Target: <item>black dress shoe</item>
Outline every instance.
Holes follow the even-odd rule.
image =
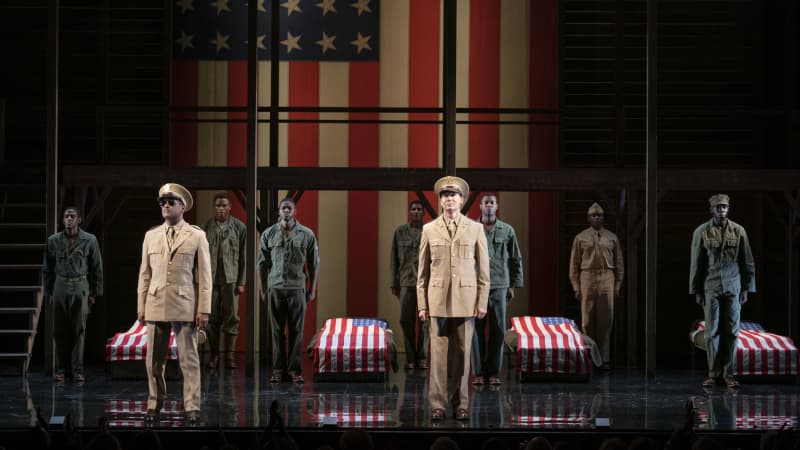
[[[435,408],[431,410],[431,420],[435,421],[439,421],[444,419],[445,415],[445,413],[444,409],[439,408]]]
[[[465,420],[469,420],[470,416],[469,417],[469,412],[467,409],[463,408],[458,408],[455,413],[455,419],[461,421]]]
[[[196,425],[198,424],[200,417],[200,412],[197,410],[193,410],[191,411],[187,411],[185,415],[187,423],[191,426]]]
[[[145,422],[149,423],[153,423],[158,421],[160,417],[160,413],[157,410],[153,409],[148,409],[146,412],[145,418]]]

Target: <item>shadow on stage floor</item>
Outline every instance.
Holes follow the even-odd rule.
[[[517,382],[513,372],[504,374],[501,387],[471,388],[470,421],[456,421],[451,416],[440,422],[431,422],[427,400],[427,371],[391,373],[386,383],[319,383],[308,376],[305,385],[269,384],[266,369],[253,376],[246,376],[244,369],[228,370],[224,369],[204,369],[202,421],[198,429],[256,430],[267,425],[271,401],[277,399],[288,428],[293,432],[355,427],[394,432],[455,430],[481,432],[535,433],[609,430],[614,432],[666,434],[683,424],[683,413],[687,400],[694,403],[696,429],[709,433],[752,432],[779,428],[785,424],[797,429],[800,392],[798,384],[744,384],[737,392],[719,388],[708,391],[701,388],[702,372],[661,370],[656,378],[649,380],[637,371],[615,370],[609,373],[595,373],[588,382]],[[145,380],[113,380],[100,368],[87,371],[87,382],[81,386],[69,381],[57,385],[40,372],[33,372],[26,378],[3,377],[0,387],[2,414],[1,429],[22,430],[29,426],[37,407],[44,418],[71,415],[77,428],[94,429],[100,416],[108,419],[111,428],[122,431],[144,427],[147,388]],[[170,429],[184,427],[179,380],[168,383],[169,400],[157,428]],[[605,418],[609,426],[602,426]]]

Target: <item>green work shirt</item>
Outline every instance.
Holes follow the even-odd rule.
[[[99,246],[96,237],[92,234],[79,229],[77,237],[71,242],[64,231],[53,234],[47,240],[42,268],[44,289],[45,295],[52,295],[55,281],[57,277],[72,279],[85,277],[89,286],[89,295],[95,297],[103,294],[103,269]]]
[[[390,267],[392,276],[391,288],[410,287],[416,287],[417,279],[417,271],[421,228],[414,228],[409,224],[403,224],[396,228],[392,242]]]
[[[261,278],[262,286],[269,288],[290,289],[306,289],[307,274],[314,274],[319,266],[318,246],[314,233],[308,228],[297,222],[290,232],[284,232],[279,224],[274,224],[265,230],[261,235],[259,253],[257,264]]]
[[[245,285],[246,275],[246,227],[244,223],[234,217],[230,216],[223,228],[217,225],[215,218],[211,218],[203,226],[209,246],[212,275],[212,280],[217,280],[217,263],[222,260],[225,279],[226,283],[235,283],[239,286]]]
[[[738,297],[742,289],[750,292],[755,292],[756,288],[754,275],[755,271],[754,261],[746,232],[742,226],[730,220],[725,228],[714,226],[713,219],[696,228],[694,232],[691,247],[691,253],[689,287],[689,294],[703,293],[720,294],[727,293]]]
[[[518,288],[523,286],[522,254],[513,227],[507,223],[497,219],[493,228],[488,232],[484,226],[487,242],[490,261],[490,288]]]

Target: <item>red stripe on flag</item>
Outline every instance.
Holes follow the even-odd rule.
[[[290,123],[288,127],[288,166],[293,167],[316,167],[319,163],[319,123]],[[319,62],[290,62],[289,67],[289,85],[288,100],[289,106],[319,106]],[[300,202],[297,206],[297,218],[300,223],[309,228],[317,235],[318,221],[318,193],[314,191],[308,191],[303,194]],[[306,312],[303,342],[309,342],[316,331],[316,322],[317,312],[315,303],[311,303]],[[312,112],[294,112],[289,114],[289,119],[302,119],[319,120],[319,114]]]
[[[558,313],[559,285],[557,266],[550,262],[558,260],[558,193],[530,193],[529,198],[529,254],[537,256],[529,259],[530,286],[537,286],[538,293],[529,297],[529,311],[538,315],[554,315]],[[558,0],[530,0],[530,107],[554,109],[558,108],[558,68],[557,53],[558,23]],[[534,168],[554,168],[558,166],[558,124],[532,124],[530,128],[529,151],[529,167]],[[532,114],[531,120],[557,120],[557,114],[540,115]]]
[[[348,219],[347,294],[347,312],[348,316],[377,317],[378,274],[376,261],[378,253],[378,218],[375,212],[378,208],[378,191],[350,191],[348,195],[349,221]],[[354,62],[350,64],[349,85],[349,102],[351,107],[374,107],[380,104],[379,81],[379,65],[373,62]],[[378,149],[379,145],[378,123],[351,123],[349,127],[349,167],[377,167],[379,163]],[[350,118],[356,120],[378,120],[378,113],[351,113]]]
[[[483,0],[470,0],[469,61],[469,106],[481,108],[499,108],[499,75],[500,59],[499,55],[500,37],[500,9],[496,3]],[[469,151],[469,168],[496,168],[499,164],[499,125],[470,124],[468,129]],[[492,121],[499,120],[499,114],[472,113],[469,120]],[[479,208],[476,202],[467,214],[471,217],[479,216]]]
[[[439,66],[440,52],[439,45],[431,45],[431,42],[439,42],[441,13],[440,3],[427,0],[411,0],[409,6],[409,25],[413,30],[409,35],[409,66],[408,107],[438,107],[440,99],[440,70]],[[439,128],[437,124],[412,124],[408,124],[408,138],[407,167],[439,167]],[[435,113],[409,113],[409,120],[436,120],[440,117]],[[436,211],[438,207],[437,199],[431,192],[427,192],[426,197]],[[415,193],[409,193],[409,202],[418,198]],[[422,191],[431,191],[434,186],[421,186]]]

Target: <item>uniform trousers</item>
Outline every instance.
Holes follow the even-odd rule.
[[[83,371],[84,348],[86,324],[89,312],[88,299],[89,285],[85,278],[80,281],[74,282],[57,276],[54,286],[53,296],[54,338],[56,350],[56,372],[63,372],[68,369],[75,374]]]
[[[275,373],[287,371],[291,374],[299,375],[301,371],[302,341],[306,308],[307,307],[305,289],[283,289],[269,288],[269,306],[272,347],[272,372]],[[288,327],[288,356],[286,333]]]
[[[403,334],[404,347],[406,355],[406,360],[408,364],[421,363],[426,361],[428,352],[430,328],[430,321],[422,321],[418,319],[417,310],[417,306],[416,287],[400,287],[400,299],[401,307],[400,321]]]
[[[211,353],[215,353],[221,350],[219,347],[220,334],[224,333],[235,336],[238,335],[238,327],[240,319],[238,315],[239,298],[236,292],[238,286],[234,283],[227,283],[225,284],[215,284],[212,293],[212,300],[211,313],[209,317],[208,328],[208,339]],[[234,349],[225,349],[229,351],[234,351]]]
[[[147,345],[146,368],[148,376],[148,386],[149,392],[147,408],[159,411],[163,405],[166,398],[166,383],[164,373],[169,347],[170,329],[174,332],[177,346],[179,363],[183,377],[183,403],[185,411],[199,411],[201,407],[201,373],[197,345],[197,334],[195,329],[194,322],[162,321],[147,321]]]
[[[610,270],[582,270],[580,275],[582,330],[596,342],[600,348],[604,364],[610,360],[610,339],[613,323],[615,280],[614,272]]]
[[[488,308],[487,315],[482,319],[476,319],[472,343],[472,370],[475,375],[484,376],[497,376],[502,366],[504,338],[506,329],[507,305],[508,301],[507,296],[508,288],[494,288],[489,290]],[[488,323],[488,344],[485,331]]]
[[[735,353],[740,325],[740,316],[741,306],[737,295],[726,293],[721,294],[712,292],[706,292],[704,310],[706,351],[710,378],[733,377],[734,369]]]
[[[470,360],[472,337],[474,330],[474,317],[431,317],[431,332],[430,339],[431,345],[429,383],[429,401],[431,409],[444,408],[449,400],[453,409],[469,408],[469,388]]]

